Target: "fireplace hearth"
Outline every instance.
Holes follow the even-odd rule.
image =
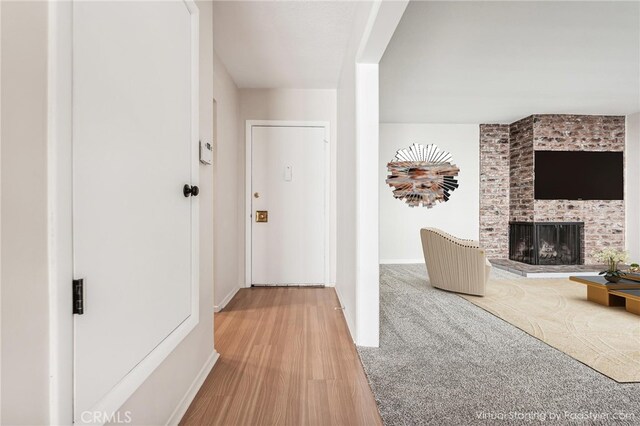
[[[580,222],[511,222],[509,226],[509,259],[533,265],[574,265],[583,264],[583,254],[582,245],[584,224]]]

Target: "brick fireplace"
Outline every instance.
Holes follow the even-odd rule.
[[[510,124],[480,125],[481,178],[480,183],[480,243],[486,249],[488,257],[494,259],[510,259],[510,224],[521,223],[535,224],[554,223],[582,223],[581,238],[581,262],[588,264],[598,263],[591,257],[594,251],[608,246],[624,248],[625,206],[623,200],[536,200],[534,196],[534,160],[536,151],[624,151],[625,141],[625,116],[533,115]]]

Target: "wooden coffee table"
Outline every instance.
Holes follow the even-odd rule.
[[[628,311],[640,315],[640,282],[622,279],[617,283],[610,283],[600,276],[570,276],[570,280],[587,285],[587,300],[606,306],[625,306]]]
[[[611,293],[612,295],[624,298],[626,302],[625,309],[629,312],[640,316],[640,289],[632,289],[630,290],[612,290]]]

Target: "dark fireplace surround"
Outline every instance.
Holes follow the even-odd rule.
[[[509,259],[534,265],[578,265],[584,263],[583,254],[584,222],[510,222],[509,227]]]

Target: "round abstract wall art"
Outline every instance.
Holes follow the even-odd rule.
[[[403,200],[411,207],[421,206],[431,208],[440,202],[448,201],[452,193],[459,185],[455,176],[458,176],[460,170],[452,161],[451,154],[445,151],[441,151],[437,146],[432,144],[425,146],[418,144],[414,144],[407,149],[398,150],[394,159],[387,164],[389,174],[385,182],[393,189],[394,198]]]

